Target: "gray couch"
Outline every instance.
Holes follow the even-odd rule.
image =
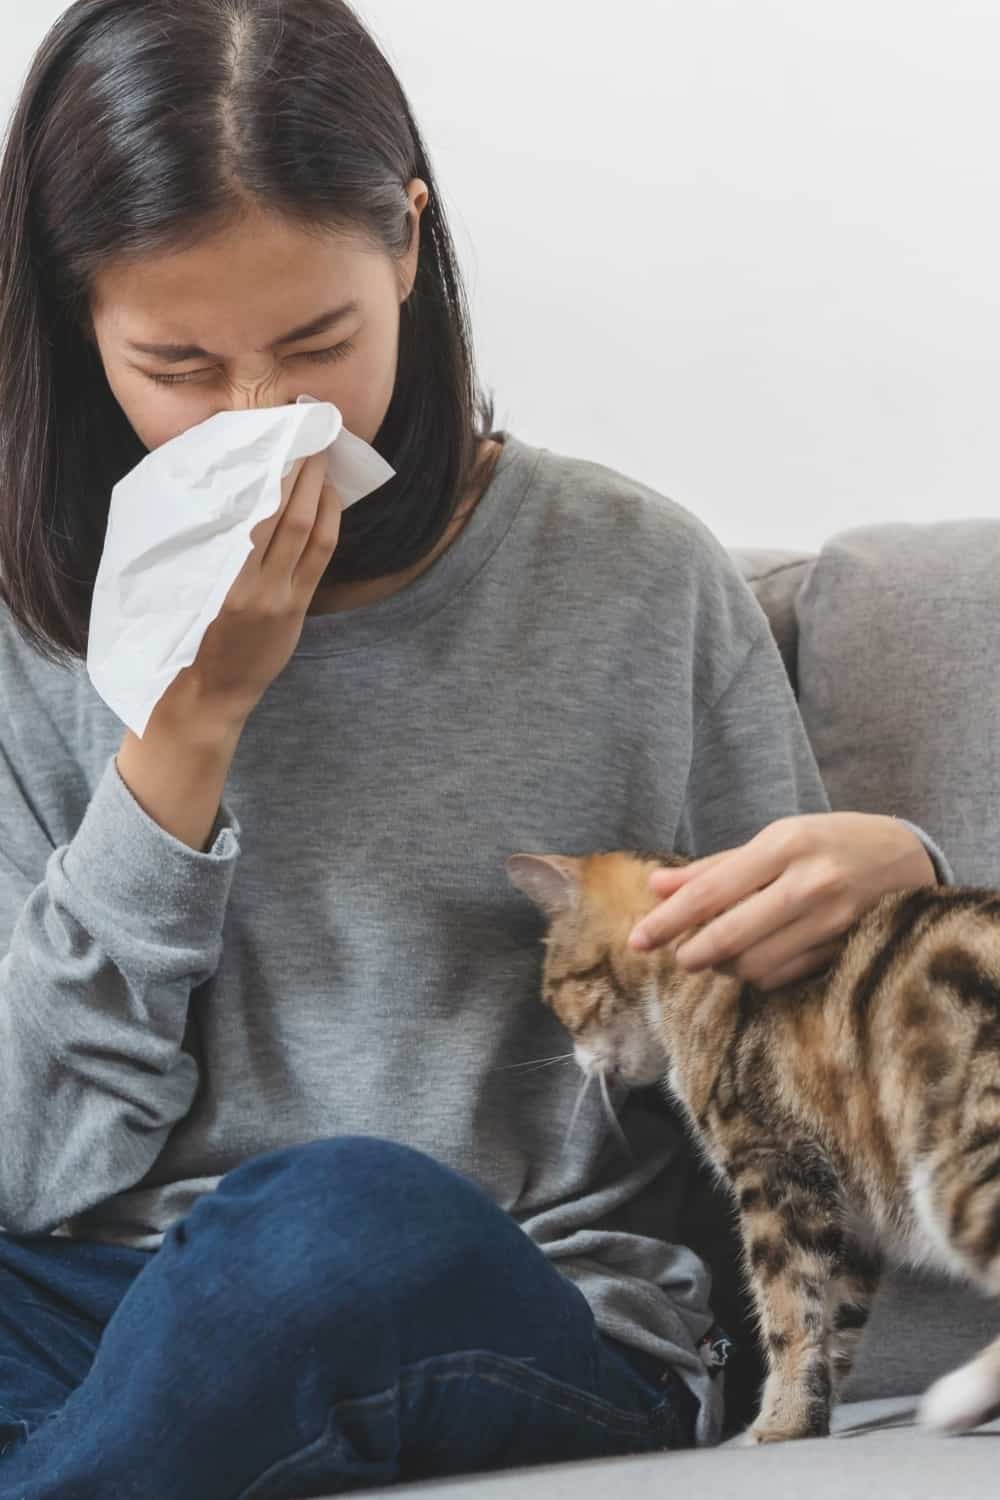
[[[940,843],[962,884],[1000,886],[1000,523],[968,520],[926,526],[880,525],[834,536],[816,556],[786,552],[738,551],[732,555],[769,617],[834,808],[894,814],[916,821]],[[726,1446],[713,1450],[555,1467],[413,1486],[421,1495],[499,1500],[572,1500],[611,1496],[771,1497],[809,1493],[810,1500],[877,1493],[881,1500],[977,1496],[995,1492],[1000,1478],[1000,1422],[965,1439],[932,1438],[913,1428],[913,1400],[933,1378],[964,1360],[1000,1329],[1000,1307],[970,1290],[899,1272],[880,1295],[860,1360],[835,1419],[836,1437],[745,1452]],[[718,1210],[704,1185],[691,1213],[691,1235],[716,1269],[723,1322],[741,1319],[732,1273],[725,1275],[731,1244],[718,1234]],[[741,1417],[753,1402],[757,1373],[752,1360],[733,1372],[732,1411]]]

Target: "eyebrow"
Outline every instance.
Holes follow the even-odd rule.
[[[329,311],[278,339],[265,350],[254,351],[260,353],[272,351],[284,344],[299,341],[324,333],[336,324],[359,310],[359,302],[351,301],[338,308]],[[223,357],[211,353],[197,345],[162,344],[127,341],[127,346],[132,350],[153,356],[167,363],[179,363],[198,358],[219,359]]]

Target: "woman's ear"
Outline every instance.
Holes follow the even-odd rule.
[[[419,266],[420,246],[420,225],[423,214],[429,201],[429,189],[421,179],[413,179],[408,185],[406,190],[409,201],[408,219],[410,227],[410,243],[399,264],[400,292],[401,303],[406,303],[413,291]]]
[[[576,905],[579,893],[579,880],[580,862],[572,858],[554,855],[515,854],[508,859],[505,867],[512,884],[530,898],[550,917],[554,917]]]

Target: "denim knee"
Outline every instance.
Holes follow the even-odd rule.
[[[373,1336],[395,1346],[401,1320],[461,1288],[489,1283],[501,1270],[509,1235],[518,1244],[522,1232],[477,1186],[425,1154],[402,1145],[370,1137],[338,1137],[280,1150],[251,1160],[223,1178],[216,1192],[200,1200],[185,1222],[171,1230],[175,1253],[197,1254],[199,1284],[217,1311],[221,1285],[234,1316],[250,1316],[270,1339],[315,1339],[322,1329],[344,1332],[345,1322],[366,1321]]]

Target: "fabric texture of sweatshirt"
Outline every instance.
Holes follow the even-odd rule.
[[[379,1136],[418,1147],[477,1181],[586,1295],[604,1332],[673,1364],[700,1400],[699,1442],[719,1436],[722,1394],[697,1351],[712,1322],[708,1271],[686,1244],[681,1206],[691,1159],[680,1128],[646,1090],[615,1098],[632,1153],[621,1150],[592,1088],[566,1141],[582,1079],[571,1060],[535,1071],[514,1065],[569,1052],[566,1035],[539,999],[541,917],[504,874],[510,853],[678,849],[697,857],[743,843],[780,817],[830,809],[766,616],[720,543],[685,509],[608,470],[507,439],[496,475],[457,541],[428,572],[400,593],[366,608],[307,619],[297,653],[257,707],[241,740],[206,854],[173,840],[138,807],[114,765],[124,728],[92,689],[82,664],[57,667],[33,652],[0,613],[0,1225],[10,1234],[59,1234],[156,1250],[166,1230],[243,1161],[275,1148],[342,1134]],[[952,878],[943,854],[922,834],[944,881]]]

